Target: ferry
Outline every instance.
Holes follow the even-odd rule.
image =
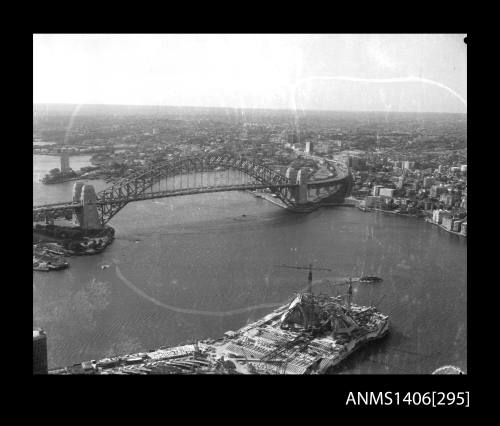
[[[48,266],[50,269],[51,270],[62,270],[68,268],[69,266],[68,262],[63,261],[63,262],[54,263],[48,262]]]
[[[377,283],[383,281],[383,279],[379,277],[373,276],[361,276],[358,281],[361,283]]]

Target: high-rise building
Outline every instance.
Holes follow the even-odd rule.
[[[445,211],[440,209],[437,209],[433,211],[433,215],[432,217],[434,222],[440,224],[442,223],[443,217],[445,215]]]
[[[305,152],[308,154],[312,154],[313,152],[313,142],[309,141],[306,142]]]
[[[375,185],[373,188],[372,195],[374,196],[378,196],[380,195],[380,191],[383,186],[381,185]]]
[[[288,131],[287,136],[287,141],[292,145],[299,143],[299,136],[295,130],[291,131]]]
[[[45,333],[42,329],[33,330],[33,374],[48,374],[47,351],[47,338]]]
[[[453,227],[453,221],[454,223],[452,216],[448,214],[444,214],[442,218],[442,224],[444,228],[451,231]]]

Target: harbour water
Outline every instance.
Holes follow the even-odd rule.
[[[291,213],[246,192],[227,192],[160,199],[128,204],[110,223],[116,230],[116,241],[99,255],[70,258],[70,268],[61,272],[33,273],[33,325],[47,331],[49,368],[185,342],[189,340],[221,337],[226,330],[234,330],[266,314],[306,285],[307,271],[280,268],[274,265],[305,265],[312,261],[318,266],[331,268],[334,272],[314,273],[314,291],[335,294],[346,290],[345,286],[330,286],[318,282],[324,278],[337,282],[348,276],[375,275],[385,279],[380,284],[354,284],[354,302],[360,304],[373,304],[390,316],[391,332],[387,338],[360,351],[347,362],[344,373],[428,373],[441,366],[451,364],[467,371],[466,239],[448,233],[421,220],[377,213],[365,213],[350,207],[327,207],[308,214]],[[57,157],[39,156],[52,159],[56,165],[34,162],[34,204],[70,200],[73,182],[56,185],[44,185],[35,183],[35,174],[59,166]],[[108,186],[103,181],[92,181],[98,190]],[[71,157],[71,165],[75,170],[74,159],[85,161],[82,157]]]
[[[49,203],[53,203],[61,201],[67,201],[71,199],[74,182],[70,181],[58,184],[48,185],[41,184],[41,179],[51,170],[55,168],[60,168],[60,158],[57,156],[41,155],[33,155],[33,205]],[[70,156],[70,165],[75,171],[83,167],[90,166],[90,155],[83,155],[79,156]],[[92,181],[98,191],[109,185],[103,181]]]

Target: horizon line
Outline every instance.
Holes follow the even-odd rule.
[[[240,110],[267,110],[293,112],[337,112],[350,112],[354,113],[358,112],[367,113],[395,113],[426,114],[446,114],[467,115],[467,112],[432,111],[398,111],[376,110],[345,110],[323,109],[318,109],[302,108],[298,109],[269,107],[252,107],[230,106],[217,106],[195,105],[177,105],[155,104],[125,104],[103,103],[80,103],[58,102],[33,102],[33,106],[37,105],[64,106],[99,106],[122,107],[146,107],[169,108],[196,108]]]

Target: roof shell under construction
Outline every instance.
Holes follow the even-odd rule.
[[[388,317],[379,312],[373,307],[368,307],[351,304],[350,295],[333,297],[309,292],[297,294],[291,302],[280,307],[264,317],[235,331],[226,332],[223,338],[216,340],[205,340],[191,344],[168,348],[163,348],[147,352],[93,362],[91,368],[86,364],[84,374],[312,374],[323,373],[341,361],[360,346],[368,341],[382,337],[388,330]],[[74,366],[50,372],[54,374],[82,373],[82,369]]]

